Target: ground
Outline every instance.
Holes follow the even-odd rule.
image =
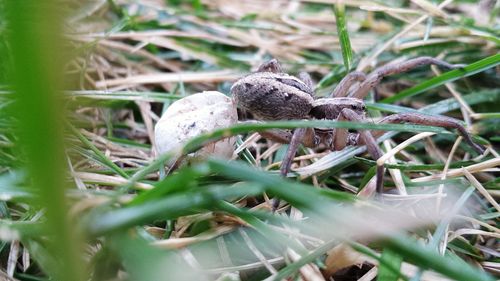
[[[371,280],[490,280],[498,276],[499,157],[498,150],[500,119],[498,5],[495,1],[345,1],[206,1],[154,1],[97,0],[84,2],[70,1],[60,5],[31,5],[18,1],[0,3],[0,52],[5,59],[0,65],[0,117],[1,273],[7,280],[264,280]],[[204,91],[217,91],[228,96],[233,82],[272,58],[278,59],[289,74],[307,71],[316,83],[315,95],[327,96],[347,73],[355,70],[368,72],[378,66],[420,56],[433,56],[465,67],[457,70],[424,67],[386,78],[366,99],[370,122],[392,113],[417,111],[461,119],[475,141],[488,147],[482,156],[470,149],[453,130],[409,125],[386,125],[390,132],[379,140],[385,155],[385,196],[370,195],[371,180],[377,163],[359,146],[332,153],[323,147],[298,149],[288,180],[277,176],[287,146],[262,137],[257,131],[272,128],[293,128],[310,124],[303,121],[239,124],[192,139],[177,152],[185,155],[224,137],[235,136],[236,152],[231,159],[207,158],[166,170],[163,165],[175,156],[155,153],[154,126],[170,105],[185,96]],[[272,214],[270,197],[282,198],[281,208]],[[343,124],[352,129],[373,129],[373,121],[365,124]],[[240,121],[251,119],[251,114],[238,110]],[[323,127],[341,126],[334,122],[316,121]]]

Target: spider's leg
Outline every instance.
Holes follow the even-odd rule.
[[[360,138],[363,144],[365,144],[370,155],[376,160],[380,158],[383,154],[380,148],[377,144],[375,139],[369,130],[360,130],[359,133]],[[338,150],[342,149],[348,141],[349,134],[347,129],[335,129],[333,138],[335,143],[335,149]],[[338,120],[343,121],[347,120],[348,121],[363,122],[365,119],[354,111],[348,108],[344,108],[340,113]],[[383,184],[384,166],[378,166],[376,173],[376,189],[378,193],[382,193],[383,189]]]
[[[365,80],[366,78],[366,74],[362,72],[356,71],[355,71],[346,75],[339,83],[331,94],[330,96],[331,98],[340,97],[346,97],[348,94],[350,88],[357,82],[361,82]]]
[[[292,139],[293,133],[289,131],[280,129],[271,129],[273,130],[260,131],[259,133],[263,138],[271,140],[275,142],[285,144],[289,144]],[[306,147],[314,148],[318,145],[319,141],[315,135],[315,130],[311,128],[307,128],[305,133],[302,139],[301,143]]]
[[[406,72],[414,68],[426,65],[430,65],[432,64],[446,68],[453,69],[460,68],[464,65],[456,65],[450,64],[442,60],[431,57],[419,57],[417,58],[411,59],[398,63],[389,64],[378,68],[371,72],[362,83],[360,83],[359,87],[353,91],[350,97],[356,97],[354,98],[364,99],[372,88],[379,84],[383,77],[400,73]]]
[[[280,167],[280,172],[281,176],[286,177],[289,171],[294,157],[297,151],[299,145],[302,141],[307,131],[307,128],[298,128],[294,130],[294,131],[292,136],[287,150]],[[273,212],[278,208],[280,201],[278,198],[274,198],[272,205],[272,210]]]
[[[259,133],[263,138],[268,139],[275,142],[285,144],[290,143],[293,134],[289,131],[278,129],[274,129],[272,130],[260,131]]]
[[[298,78],[303,82],[311,89],[315,88],[314,87],[312,79],[310,75],[306,72],[301,72],[298,74]]]
[[[262,63],[259,67],[257,71],[258,72],[267,72],[280,73],[284,73],[280,64],[276,59],[274,59],[270,60],[270,61]]]
[[[448,128],[452,128],[457,129],[462,136],[468,144],[470,146],[476,151],[481,154],[484,153],[485,149],[482,145],[475,143],[467,131],[462,125],[459,120],[452,118],[444,116],[437,116],[427,115],[411,112],[413,113],[402,113],[390,115],[383,118],[377,123],[409,123],[421,125],[428,125],[441,127]],[[383,134],[383,131],[373,131],[372,134],[376,138]]]
[[[285,155],[282,162],[280,169],[280,174],[285,177],[288,173],[290,169],[293,158],[294,158],[299,145],[304,137],[306,132],[307,128],[298,128],[294,130],[292,137]]]

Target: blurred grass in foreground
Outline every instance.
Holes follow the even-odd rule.
[[[64,154],[63,127],[65,120],[65,113],[62,102],[63,68],[66,62],[63,48],[62,25],[63,15],[56,1],[6,1],[5,6],[8,35],[13,64],[10,68],[9,77],[14,95],[14,104],[11,109],[12,116],[17,119],[19,142],[17,153],[24,158],[28,181],[36,200],[29,203],[42,208],[38,212],[44,213],[44,226],[47,236],[37,241],[26,241],[36,253],[36,247],[44,248],[48,255],[41,256],[42,261],[41,266],[56,280],[84,280],[81,251],[81,244],[74,229],[74,221],[69,218],[68,202],[66,196],[66,158]],[[9,53],[3,56],[10,57]]]

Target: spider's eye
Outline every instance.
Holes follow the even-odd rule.
[[[363,111],[365,110],[365,106],[362,104],[355,104],[351,105],[351,108],[356,111]]]

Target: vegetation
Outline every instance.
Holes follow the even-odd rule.
[[[0,226],[1,280],[330,280],[449,280],[493,280],[499,276],[499,181],[500,71],[498,1],[336,1],[305,0],[299,1],[104,0],[86,1],[0,1]],[[154,155],[154,124],[171,103],[185,96],[209,89],[228,94],[232,82],[269,58],[278,58],[290,74],[305,70],[317,81],[316,95],[327,96],[346,73],[355,70],[367,72],[379,65],[424,55],[437,57],[465,67],[450,71],[425,67],[384,79],[366,101],[372,121],[390,113],[416,111],[460,118],[477,141],[488,147],[487,153],[478,156],[455,132],[428,126],[323,121],[286,121],[238,125],[196,137],[185,144],[180,154],[191,153],[206,144],[230,135],[237,136],[237,154],[233,160],[210,158],[166,172],[163,165],[176,154]],[[271,128],[308,127],[390,130],[379,142],[386,153],[383,164],[389,169],[384,184],[388,193],[378,200],[368,198],[377,163],[366,154],[364,147],[349,147],[339,152],[302,148],[295,159],[291,178],[279,178],[277,170],[287,148],[260,137],[257,132]],[[274,215],[270,210],[272,197],[282,198],[281,208]]]

